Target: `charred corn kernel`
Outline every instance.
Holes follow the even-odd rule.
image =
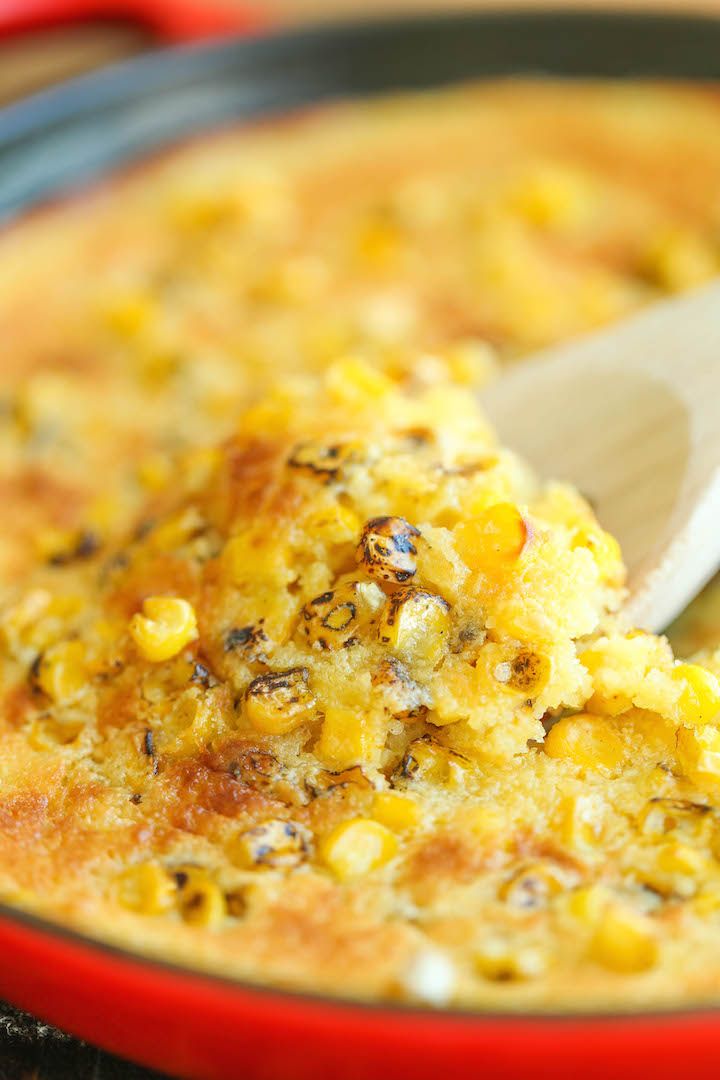
[[[364,409],[374,406],[394,391],[394,384],[388,376],[357,359],[346,358],[330,365],[325,377],[325,384],[330,394],[339,404]]]
[[[474,955],[475,965],[479,974],[492,981],[519,981],[539,977],[545,972],[547,965],[547,956],[542,950],[534,946],[513,944],[501,938],[489,938],[476,949]]]
[[[451,625],[449,604],[440,596],[419,588],[412,587],[394,593],[387,600],[381,613],[378,628],[378,640],[407,661],[437,663],[446,650]]]
[[[590,885],[577,888],[568,893],[563,903],[563,908],[575,919],[586,927],[591,929],[596,928],[611,901],[611,895],[607,889],[600,885]]]
[[[498,502],[488,507],[471,521],[463,522],[455,528],[454,533],[456,550],[467,566],[472,570],[490,574],[506,571],[518,562],[529,539],[528,523],[515,505],[507,502]]]
[[[680,799],[657,797],[650,800],[638,817],[638,828],[643,835],[656,838],[672,835],[689,840],[708,842],[715,826],[715,817],[712,807],[706,804]]]
[[[309,684],[309,671],[305,668],[294,668],[259,676],[250,683],[244,695],[243,708],[245,717],[256,730],[266,734],[276,735],[287,734],[315,715],[316,701]]]
[[[675,681],[680,682],[683,688],[678,703],[680,718],[684,724],[701,726],[712,722],[720,716],[720,683],[714,674],[698,664],[680,663],[673,668],[672,676]]]
[[[312,835],[306,827],[298,823],[280,819],[271,819],[241,834],[233,849],[234,858],[245,868],[255,868],[288,869],[300,865],[310,854],[312,843]]]
[[[624,746],[605,718],[587,713],[581,713],[562,718],[555,723],[546,736],[544,744],[545,751],[550,757],[567,759],[585,770],[615,771],[621,764],[624,757]]]
[[[587,853],[598,847],[601,837],[603,821],[603,809],[592,796],[573,795],[562,798],[557,815],[557,824],[560,837],[566,846],[578,852]]]
[[[620,545],[614,536],[598,527],[592,528],[581,526],[573,532],[572,547],[585,547],[590,551],[596,562],[601,580],[610,585],[619,585],[624,581],[625,571]]]
[[[359,448],[353,444],[327,443],[316,441],[297,443],[291,452],[287,460],[288,469],[316,477],[326,482],[337,479],[344,466],[360,453]],[[331,511],[335,513],[335,506]]]
[[[409,797],[392,792],[381,792],[376,795],[372,807],[373,818],[388,828],[394,831],[402,831],[414,828],[421,822],[421,811],[416,801]]]
[[[148,915],[157,915],[164,914],[171,910],[175,901],[176,885],[174,880],[165,869],[155,863],[148,862],[131,867],[122,873],[117,882],[117,899],[122,906],[136,912]]]
[[[430,695],[428,689],[412,678],[404,664],[396,658],[390,658],[382,661],[378,668],[372,674],[372,686],[384,709],[393,717],[406,720],[419,717],[425,714],[430,703]]]
[[[172,658],[198,637],[196,618],[192,605],[186,600],[175,597],[158,596],[148,598],[144,601],[142,613],[137,613],[132,619],[130,625],[130,633],[142,657],[150,662],[161,662]]]
[[[335,769],[344,769],[365,761],[374,761],[384,743],[387,732],[387,724],[384,718],[362,709],[355,709],[339,706],[326,707],[320,738],[315,749],[317,756],[328,766]]]
[[[319,850],[322,861],[340,881],[345,882],[361,878],[373,870],[389,862],[397,853],[398,843],[392,832],[382,824],[371,819],[356,818],[342,823],[335,828],[322,840]]]
[[[301,628],[310,642],[325,650],[331,650],[350,647],[358,642],[359,636],[384,600],[384,595],[378,587],[371,582],[343,582],[334,589],[321,594],[306,604],[301,613]]]
[[[204,870],[193,867],[179,869],[175,875],[177,886],[177,901],[178,909],[183,920],[192,925],[213,928],[218,926],[228,913],[224,895],[218,885]]]
[[[500,662],[496,667],[493,673],[495,680],[511,690],[521,693],[528,698],[536,696],[542,691],[549,681],[552,669],[551,663],[548,657],[527,649],[522,649],[509,660]]]
[[[377,581],[382,585],[394,587],[405,583],[415,575],[417,568],[417,540],[421,532],[402,517],[377,517],[365,523],[356,554],[356,560],[369,576]]]
[[[50,699],[57,704],[67,703],[77,698],[88,684],[88,672],[86,662],[86,647],[80,640],[56,643],[42,654],[38,667],[37,682]]]
[[[545,906],[551,898],[559,893],[566,887],[567,878],[558,867],[551,864],[537,862],[521,868],[499,887],[498,894],[499,898],[515,908],[533,909]]]
[[[426,781],[431,783],[448,784],[462,784],[467,772],[465,761],[461,756],[438,744],[428,736],[422,736],[410,743],[396,774],[396,780]]]
[[[308,517],[307,524],[311,535],[317,536],[321,541],[330,544],[344,544],[354,542],[360,533],[361,523],[354,511],[339,504],[323,509],[317,510]]]
[[[649,970],[656,965],[659,957],[658,943],[654,929],[649,919],[639,914],[615,904],[610,904],[602,914],[590,945],[589,954],[594,961],[607,969],[624,974],[638,973]]]
[[[681,769],[685,775],[698,784],[720,782],[720,730],[714,726],[691,728],[681,727],[677,734],[677,759]]]

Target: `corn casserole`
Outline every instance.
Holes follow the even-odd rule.
[[[344,103],[191,143],[10,226],[0,238],[0,487],[7,525],[0,536],[0,897],[6,902],[149,955],[260,983],[365,999],[490,1009],[603,1009],[717,1000],[720,995],[720,619],[713,585],[670,630],[670,641],[625,624],[623,555],[584,495],[533,470],[495,439],[478,406],[476,389],[534,349],[606,323],[720,273],[720,93],[677,85],[502,81],[368,102]]]

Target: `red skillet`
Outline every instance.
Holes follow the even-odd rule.
[[[720,1050],[720,1014],[712,1011],[681,1011],[620,1017],[443,1014],[426,1009],[355,1005],[251,987],[133,956],[0,906],[0,996],[107,1049],[179,1076],[219,1080],[240,1076],[258,1080],[362,1080],[379,1075],[394,1080],[485,1077],[512,1080],[550,1073],[558,1080],[633,1076],[633,1080],[676,1080],[681,1073],[711,1076]],[[698,18],[609,14],[499,12],[333,27],[169,50],[87,77],[0,113],[0,214],[11,215],[63,189],[189,133],[231,120],[293,109],[334,97],[440,84],[472,76],[544,71],[560,76],[594,75],[720,78],[720,21]],[[164,3],[159,0],[19,0],[0,2],[0,34],[84,16],[135,16],[169,40],[215,35],[239,27],[236,17],[198,0]],[[239,19],[243,29],[257,25],[258,10]]]

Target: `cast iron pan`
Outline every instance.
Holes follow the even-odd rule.
[[[325,999],[255,988],[136,957],[6,908],[0,908],[0,994],[13,1003],[110,1050],[180,1076],[224,1080],[241,1075],[249,1080],[364,1080],[377,1075],[388,1080],[489,1077],[512,1080],[550,1073],[558,1080],[631,1076],[636,1080],[676,1080],[679,1074],[709,1075],[720,1051],[720,1014],[711,1010],[595,1017],[436,1013],[428,1009],[344,1004]],[[696,80],[720,78],[720,21],[696,17],[614,14],[498,12],[333,26],[242,40],[234,39],[158,52],[45,93],[0,113],[0,213],[5,219],[175,140],[238,119],[275,114],[335,98],[435,86],[479,76],[546,73],[554,76],[673,77]]]

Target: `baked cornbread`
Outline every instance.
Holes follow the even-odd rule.
[[[184,149],[113,184],[14,227],[0,244],[1,321],[11,356],[0,372],[6,411],[0,438],[0,469],[8,522],[2,545],[0,633],[0,897],[105,939],[191,965],[269,984],[355,997],[477,1007],[573,1009],[688,1003],[720,995],[720,656],[708,631],[700,660],[676,661],[667,640],[624,625],[622,555],[579,492],[540,478],[493,438],[473,391],[503,361],[710,277],[720,265],[715,199],[720,162],[720,101],[713,91],[660,87],[518,85],[512,83],[334,109]],[[667,174],[682,154],[683,186]]]

